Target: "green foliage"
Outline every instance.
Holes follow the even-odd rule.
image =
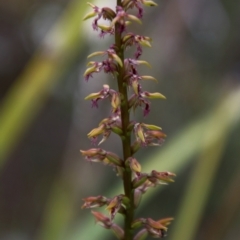
[[[34,55],[22,74],[16,81],[9,91],[2,104],[0,110],[0,169],[17,142],[20,140],[22,135],[44,104],[47,98],[49,90],[56,84],[60,77],[76,56],[76,53],[84,47],[84,37],[79,30],[82,24],[82,18],[86,5],[84,1],[78,0],[73,0],[63,15],[46,36],[40,48]]]

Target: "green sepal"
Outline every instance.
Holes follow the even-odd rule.
[[[123,165],[123,161],[115,154],[111,152],[107,152],[106,156],[109,161],[115,165],[118,166],[122,167]]]
[[[84,18],[83,17],[83,21],[87,20],[88,19],[96,16],[98,14],[95,12],[91,12],[87,14],[86,14]]]
[[[143,226],[143,222],[141,218],[134,220],[131,226],[132,229],[136,229],[139,228]]]
[[[121,136],[122,134],[123,136],[123,132],[121,128],[116,126],[112,127],[111,126],[111,130],[116,134]]]
[[[143,4],[146,6],[153,7],[154,6],[158,6],[158,4],[153,1],[149,0],[143,0]]]
[[[143,184],[144,184],[144,183],[148,178],[148,176],[143,176],[139,179],[134,179],[132,183],[132,185],[134,189],[137,188]]]
[[[136,153],[140,148],[141,146],[139,142],[135,141],[133,145],[131,147],[131,151],[132,155]]]
[[[127,209],[131,207],[130,201],[128,197],[124,196],[123,195],[122,202],[126,208]]]
[[[146,80],[152,80],[158,82],[157,79],[151,76],[149,76],[143,75],[145,76],[141,76],[141,79]]]
[[[137,17],[133,15],[129,14],[128,13],[128,18],[133,21],[138,22],[136,23],[142,24],[141,20]]]
[[[92,57],[102,55],[106,53],[103,51],[98,51],[96,52],[95,52],[87,56],[87,58],[91,58]]]

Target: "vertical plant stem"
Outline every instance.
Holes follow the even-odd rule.
[[[123,153],[124,163],[131,155],[131,134],[127,130],[129,123],[129,110],[128,103],[127,84],[123,82],[124,72],[124,65],[120,67],[119,74],[117,78],[118,84],[118,89],[121,95],[121,116],[123,136],[122,137],[122,143]],[[132,236],[131,225],[134,216],[133,193],[131,184],[132,176],[131,171],[129,167],[125,167],[125,170],[123,176],[124,192],[126,197],[128,197],[130,201],[130,205],[126,210],[124,230],[125,232],[125,236],[124,240],[132,240]],[[115,44],[117,48],[117,54],[121,59],[124,64],[124,49],[121,46],[121,32],[117,30],[119,29],[118,23],[116,23],[115,34]],[[121,7],[121,0],[117,0],[117,5]]]

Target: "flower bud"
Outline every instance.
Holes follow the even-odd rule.
[[[115,154],[111,152],[107,152],[106,154],[106,158],[112,163],[117,166],[120,166],[121,167],[123,163],[123,161]]]
[[[147,230],[145,228],[141,230],[135,235],[133,240],[145,240],[147,238],[148,234]]]
[[[143,130],[140,123],[136,123],[134,127],[134,128],[136,139],[143,143],[145,143],[145,139]]]
[[[169,172],[159,172],[155,170],[153,170],[150,175],[149,179],[151,182],[151,178],[153,181],[157,180],[161,180],[165,182],[174,182],[174,180],[170,177],[174,177],[177,176],[173,173]]]
[[[103,133],[105,129],[105,127],[103,123],[102,125],[101,125],[97,128],[95,128],[89,132],[87,136],[90,138],[95,137]]]
[[[140,94],[139,93],[139,84],[137,80],[133,80],[132,83],[132,87],[136,95]]]
[[[106,209],[110,212],[111,219],[112,221],[114,217],[121,207],[122,201],[122,197],[123,196],[119,195],[115,197],[109,202],[109,203]]]
[[[87,151],[81,150],[79,151],[81,152],[83,156],[93,157],[97,155],[105,155],[106,153],[107,152],[102,149],[98,148],[91,148],[93,149],[85,150]]]
[[[127,131],[130,132],[133,130],[135,123],[134,121],[130,121],[130,122],[127,128]]]
[[[131,151],[132,155],[134,154],[140,149],[141,145],[138,141],[135,141],[131,147]]]
[[[112,125],[111,130],[118,135],[122,136],[123,132],[121,128],[117,126],[113,126]]]
[[[127,209],[131,207],[130,201],[128,197],[124,195],[122,195],[122,203]]]
[[[105,163],[105,159],[106,151],[102,150],[104,149],[97,148],[93,148],[85,151],[81,150],[80,151],[87,161],[94,162],[101,162]]]
[[[83,199],[84,203],[81,208],[91,208],[100,207],[106,204],[107,202],[107,198],[106,198],[102,196],[98,196],[96,197],[91,197],[85,198]]]
[[[111,104],[113,108],[113,109],[115,112],[120,105],[121,103],[121,101],[119,93],[115,92],[112,94]]]
[[[112,221],[107,217],[101,213],[100,212],[92,211],[93,216],[94,215],[96,223],[97,223],[101,226],[107,229],[111,228],[112,224]]]
[[[164,141],[164,140],[167,136],[166,134],[161,131],[155,130],[149,130],[145,132],[145,136],[147,143],[147,145],[152,146],[161,146]]]
[[[141,166],[140,164],[135,158],[131,157],[127,159],[126,162],[132,171],[138,174],[141,172]]]
[[[141,201],[142,197],[142,195],[143,193],[137,189],[135,189],[134,192],[134,206],[136,209],[139,205]]]
[[[157,221],[152,220],[151,218],[147,218],[146,220],[145,227],[149,234],[154,238],[161,238],[165,236],[165,232],[167,231],[167,227],[159,222]]]
[[[132,229],[136,229],[143,226],[143,225],[145,221],[145,219],[141,218],[137,218],[139,219],[135,219],[132,224],[131,227]]]
[[[111,227],[111,229],[114,233],[117,238],[117,239],[122,240],[124,239],[124,230],[118,225],[114,223],[113,223]]]

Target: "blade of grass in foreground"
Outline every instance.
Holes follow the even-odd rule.
[[[69,66],[71,61],[79,54],[80,49],[84,47],[84,34],[78,30],[82,24],[82,17],[86,8],[86,2],[81,0],[75,0],[70,2],[70,3],[63,15],[46,36],[41,46],[35,54],[20,77],[15,82],[5,98],[0,108],[0,170],[4,163],[21,136],[30,124],[43,105],[48,95],[48,91],[56,84],[64,70]]]
[[[240,113],[239,106],[240,101],[225,102],[214,110],[202,134],[203,138],[199,145],[201,152],[195,168],[192,173],[192,176],[188,182],[187,190],[184,196],[182,204],[176,217],[177,221],[172,230],[172,234],[170,234],[170,239],[175,240],[181,239],[188,240],[196,239],[196,234],[208,197],[210,193],[217,170],[228,139],[228,135],[232,127],[234,119],[234,115],[239,118],[240,117],[236,115]]]

